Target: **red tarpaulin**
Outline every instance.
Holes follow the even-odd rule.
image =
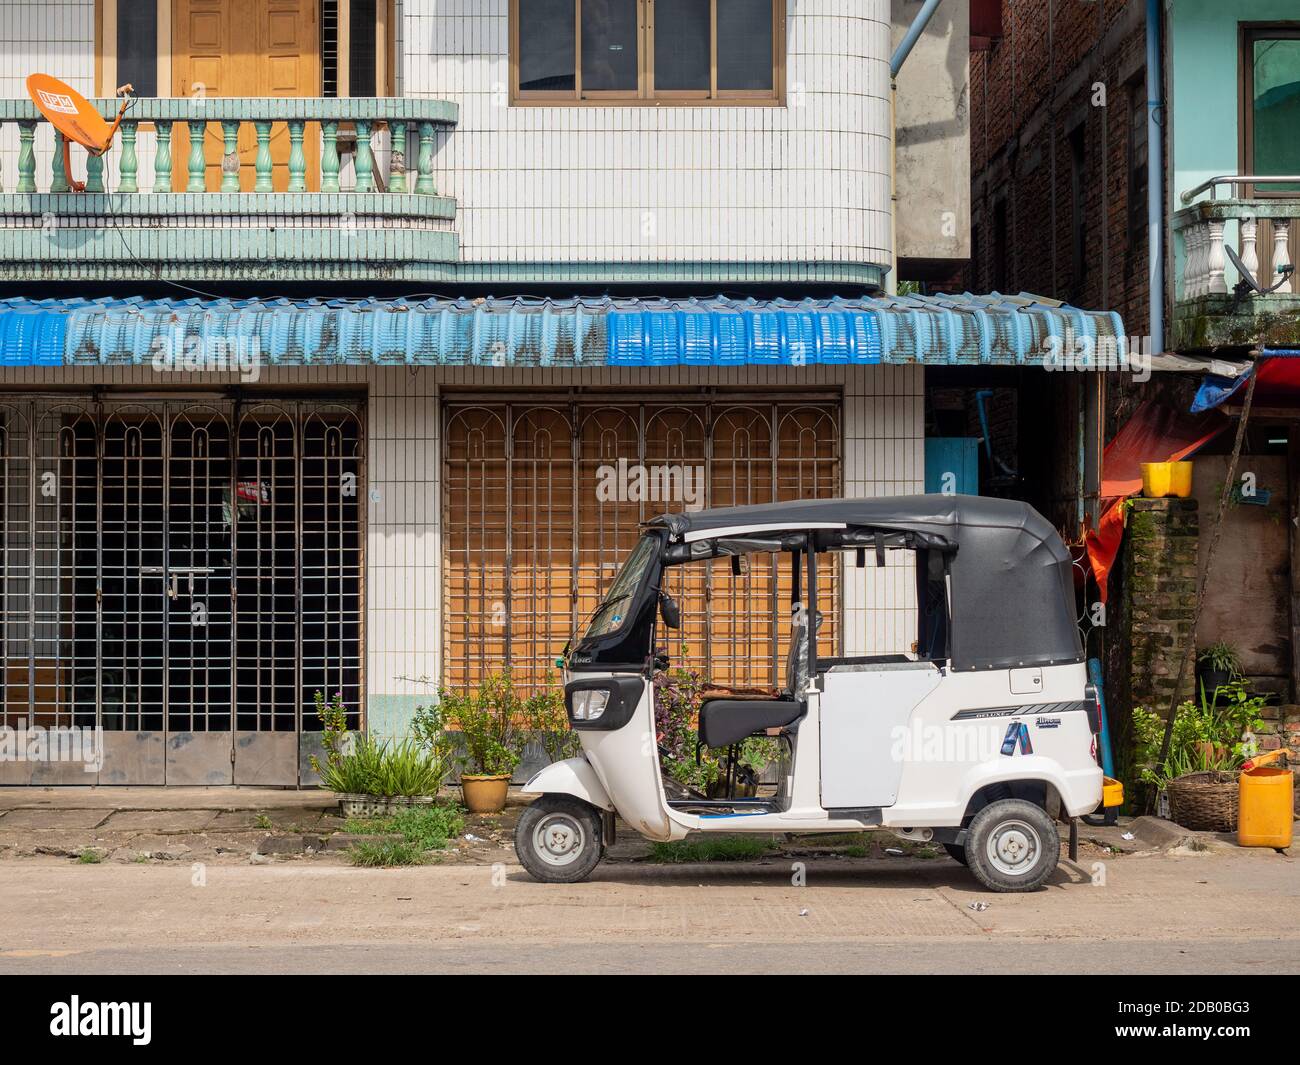
[[[1141,404],[1103,451],[1101,493],[1103,509],[1098,528],[1087,533],[1086,542],[1091,569],[1098,584],[1102,601],[1106,602],[1108,577],[1122,539],[1124,526],[1122,500],[1142,490],[1141,464],[1148,462],[1178,461],[1194,453],[1226,427],[1228,418],[1216,411],[1192,415],[1149,400]]]

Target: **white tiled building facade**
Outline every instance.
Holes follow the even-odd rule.
[[[889,7],[887,0],[787,0],[785,106],[511,106],[509,87],[509,0],[397,0],[396,82],[399,94],[452,100],[460,106],[460,126],[438,136],[435,160],[437,189],[458,200],[462,260],[468,262],[842,263],[890,264]],[[0,97],[25,98],[24,79],[36,69],[54,74],[89,96],[106,88],[95,84],[96,0],[0,0]],[[17,130],[8,125],[0,142],[0,171],[12,185],[17,149]],[[140,135],[140,182],[148,189],[152,180],[152,132]],[[38,175],[48,174],[53,141],[44,123],[37,132]],[[84,177],[84,153],[74,154],[74,173]]]
[[[435,161],[438,190],[457,199],[461,257],[466,263],[658,263],[678,266],[686,276],[694,263],[733,263],[744,267],[768,264],[834,264],[886,268],[890,265],[889,6],[886,0],[787,0],[785,103],[775,106],[511,106],[509,91],[509,0],[397,0],[398,92],[452,100],[460,106],[460,125],[438,139]],[[774,399],[795,389],[815,388],[842,396],[840,465],[843,495],[862,496],[921,492],[924,484],[923,370],[914,366],[621,370],[290,369],[266,371],[259,387],[339,384],[364,387],[367,395],[366,686],[371,728],[400,734],[415,703],[427,698],[442,669],[441,396],[448,389],[556,390],[577,387],[610,393],[704,387],[770,392]],[[44,69],[93,94],[96,4],[91,0],[0,0],[0,94],[20,98],[26,72]],[[900,561],[883,568],[844,568],[841,628],[844,653],[906,652],[914,638],[915,591],[911,567]],[[0,389],[85,389],[102,384],[156,391],[158,377],[145,367],[130,370],[0,369]],[[0,173],[11,188],[16,148],[11,127],[0,145]],[[48,172],[50,141],[44,127],[37,139],[40,172]],[[141,135],[141,181],[151,174],[147,138]],[[166,386],[211,384],[170,377]]]
[[[437,156],[437,186],[459,200],[462,256],[469,261],[665,261],[889,263],[889,6],[886,0],[788,0],[786,106],[726,107],[637,106],[510,107],[508,0],[403,0],[401,90],[408,95],[453,99],[462,107],[460,127],[442,137]]]
[[[366,535],[366,686],[371,728],[401,733],[412,708],[429,697],[441,672],[442,652],[440,395],[446,390],[536,392],[539,398],[552,390],[576,386],[613,393],[662,389],[683,391],[703,387],[771,391],[775,398],[788,387],[790,368],[607,370],[600,371],[383,369],[359,367],[326,371],[265,369],[258,386],[273,391],[325,385],[365,389],[368,413]],[[854,368],[811,367],[799,372],[799,386],[842,392],[842,483],[845,496],[910,494],[924,490],[923,371],[915,366],[873,366]],[[915,636],[915,590],[912,567],[899,553],[892,553],[886,568],[844,566],[842,636],[845,654],[906,652]],[[44,392],[71,389],[82,395],[101,387],[158,394],[159,375],[147,367],[103,371],[59,368],[7,369],[0,373],[2,391]],[[170,375],[165,383],[180,396],[228,384],[231,379],[205,375]]]

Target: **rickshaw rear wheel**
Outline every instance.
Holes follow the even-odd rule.
[[[515,834],[516,853],[525,870],[536,880],[551,883],[573,883],[587,878],[600,860],[602,851],[602,820],[599,811],[592,805],[570,795],[547,794],[531,803],[520,817]]]
[[[965,847],[968,867],[977,880],[987,889],[998,892],[1025,892],[1039,889],[1059,864],[1060,838],[1055,822],[1042,807],[1022,799],[1002,799],[989,804],[975,814],[969,826]]]

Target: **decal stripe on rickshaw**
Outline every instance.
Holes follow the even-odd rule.
[[[968,720],[1012,716],[1041,716],[1067,712],[1084,711],[1088,708],[1086,701],[1064,701],[1058,702],[1029,704],[977,709],[960,710],[950,720]]]

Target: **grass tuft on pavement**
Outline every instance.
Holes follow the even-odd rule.
[[[662,863],[683,863],[754,860],[765,856],[778,849],[777,841],[768,837],[739,836],[733,837],[687,839],[678,841],[652,843],[650,860]]]
[[[426,863],[425,850],[410,841],[388,841],[361,841],[354,844],[348,849],[348,857],[353,865],[363,867],[392,867],[421,865]]]
[[[464,817],[460,808],[453,803],[438,803],[433,805],[403,809],[390,816],[367,819],[353,818],[345,822],[343,830],[348,833],[360,835],[401,835],[404,841],[416,845],[422,850],[440,850],[446,847],[450,839],[460,835],[464,828]]]

